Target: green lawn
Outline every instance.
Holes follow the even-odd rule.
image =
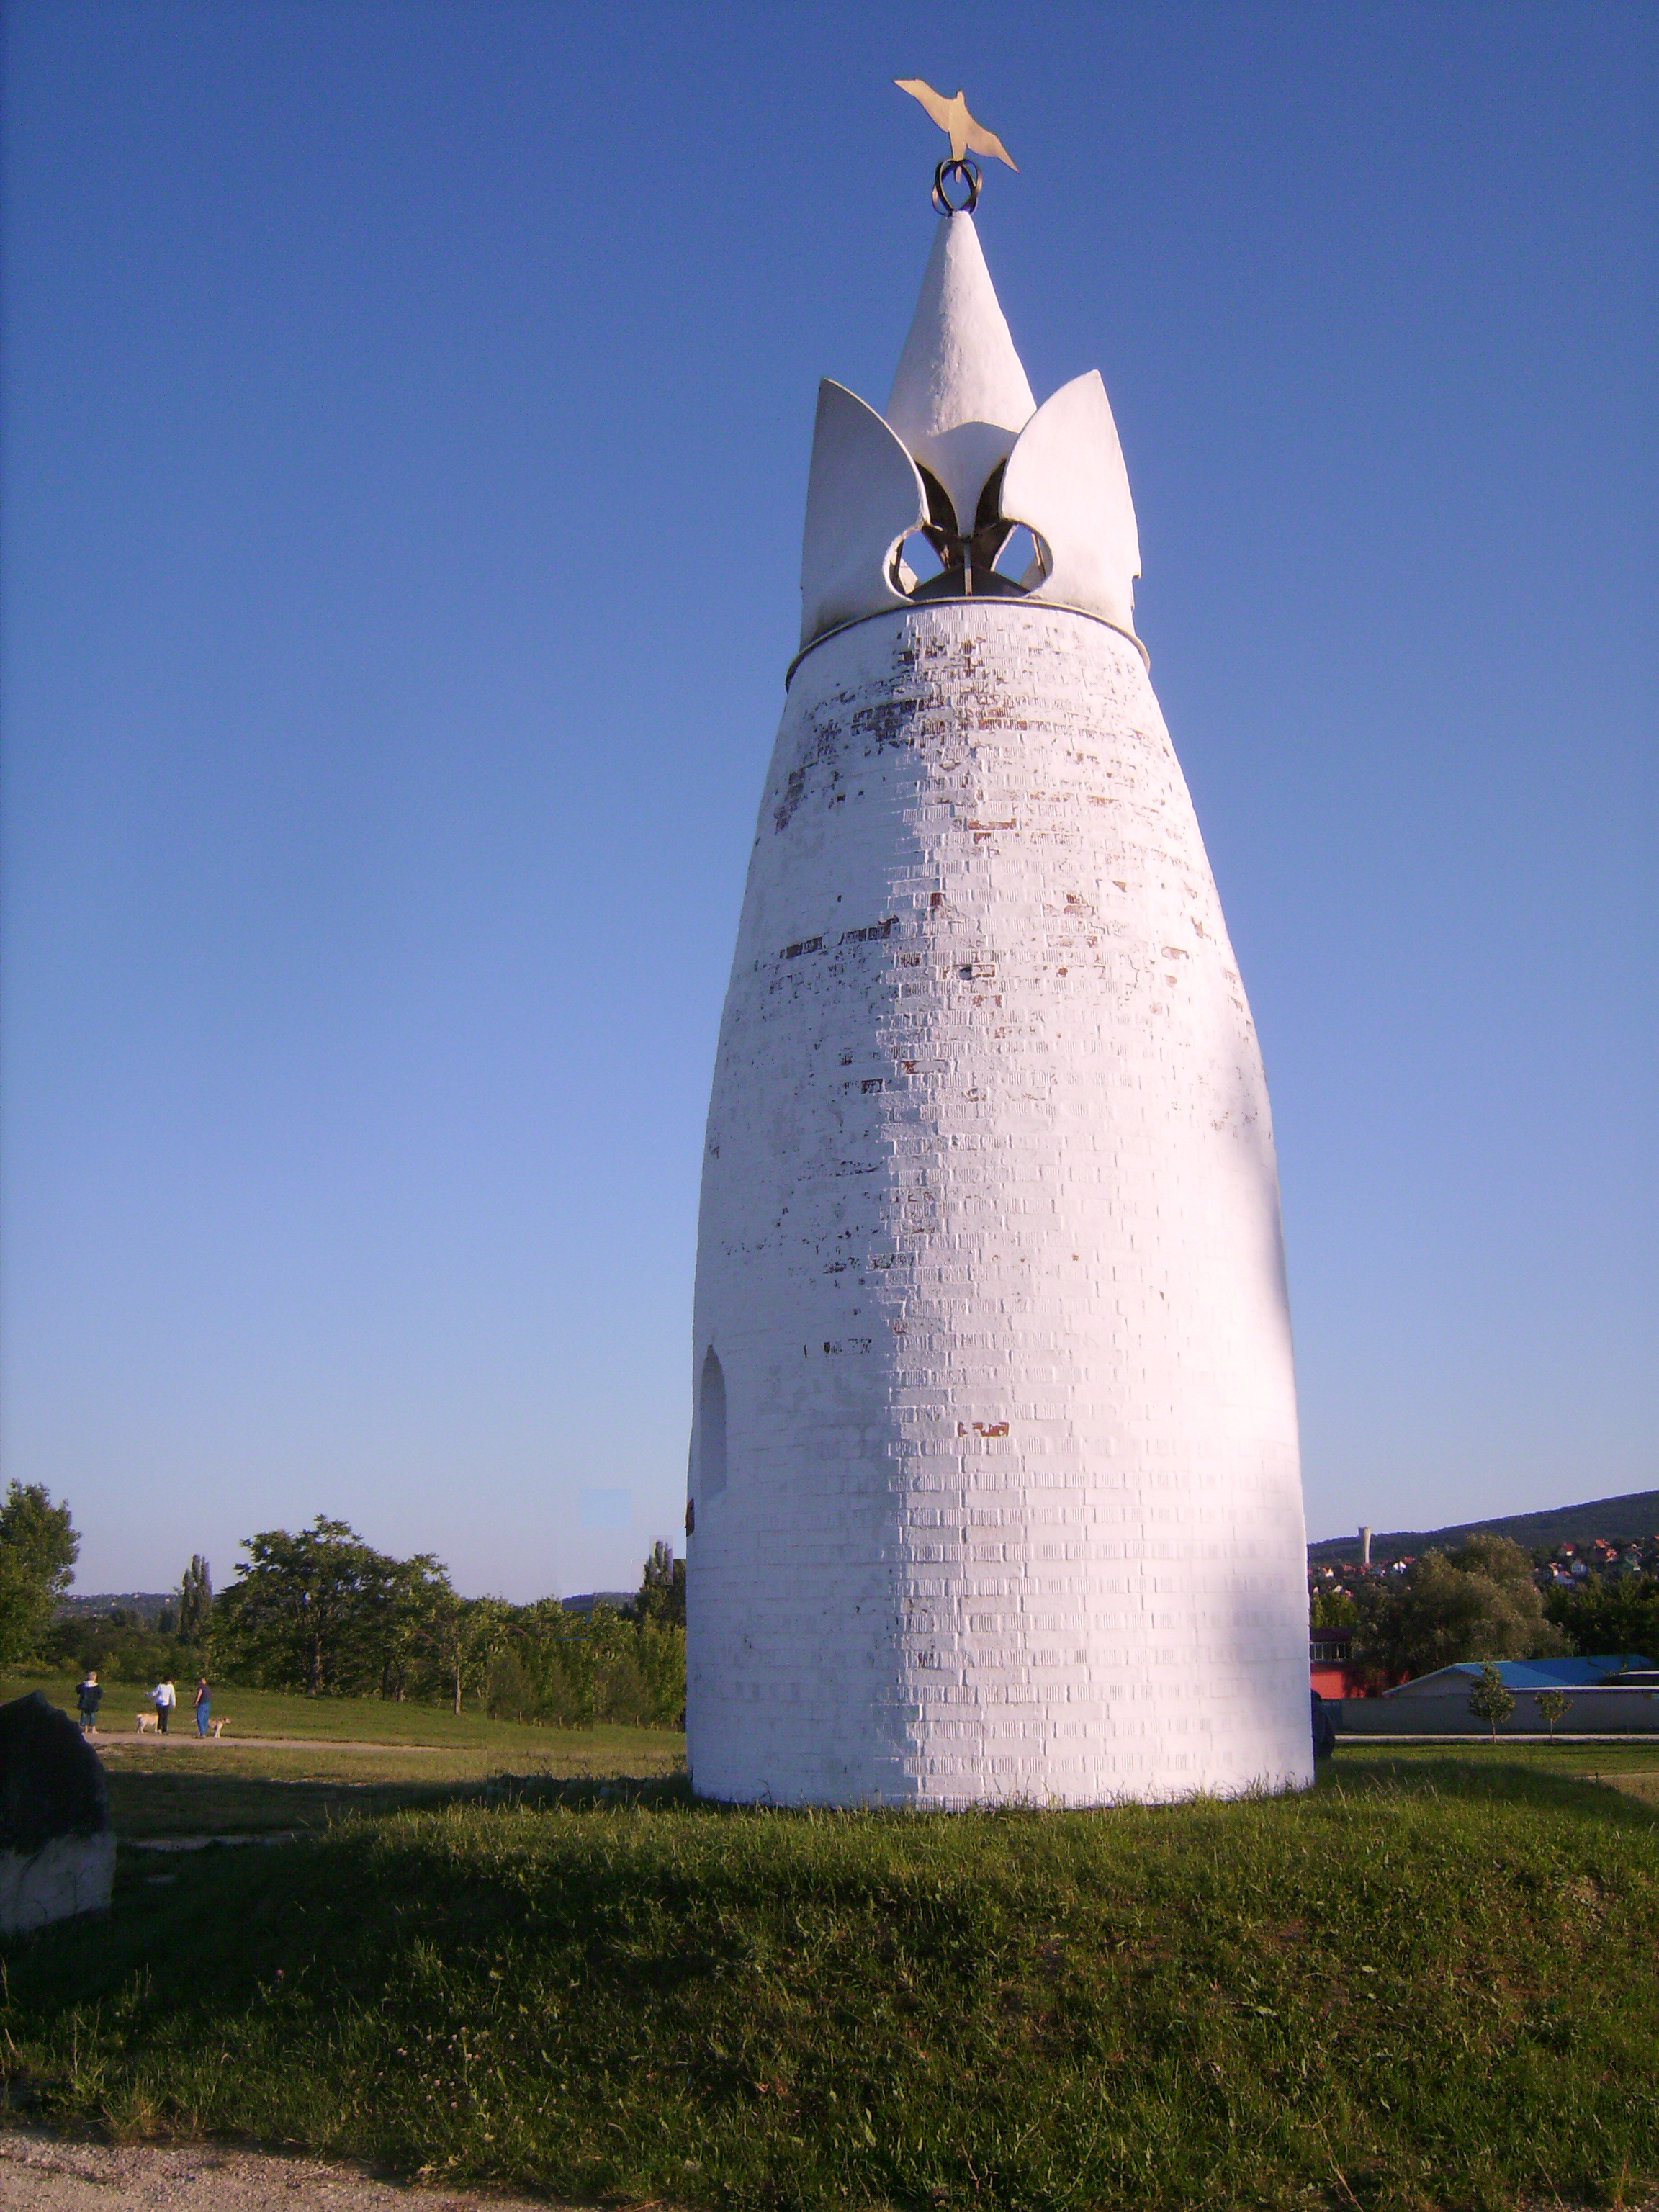
[[[550,1739],[577,1737],[588,1741],[671,1736],[670,1731],[609,1728],[570,1731],[494,1720],[473,1705],[459,1716],[445,1707],[351,1698],[309,1698],[292,1693],[214,1686],[211,1711],[228,1723],[224,1741],[272,1737],[432,1746],[447,1749],[473,1748],[502,1754],[544,1749]],[[143,1685],[106,1682],[100,1715],[100,1738],[133,1736],[137,1713],[153,1711]],[[75,1675],[28,1674],[0,1679],[0,1701],[37,1688],[71,1712],[75,1707]],[[173,1733],[194,1736],[194,1722],[190,1708],[194,1682],[177,1683],[180,1705],[173,1720]]]
[[[145,1743],[105,1754],[112,1822],[120,1839],[253,1833],[326,1827],[347,1819],[444,1803],[501,1801],[503,1795],[548,1782],[626,1785],[684,1774],[684,1738],[654,1730],[549,1731],[538,1754],[504,1760],[493,1751],[297,1751],[258,1743],[216,1747],[183,1755]]]
[[[112,1822],[120,1840],[253,1833],[325,1827],[350,1818],[447,1803],[488,1802],[550,1781],[625,1786],[684,1773],[684,1739],[623,1729],[603,1732],[632,1740],[611,1747],[574,1732],[558,1747],[533,1760],[515,1759],[509,1774],[494,1754],[463,1751],[434,1755],[399,1753],[299,1753],[252,1745],[181,1759],[150,1748],[106,1757]]]
[[[368,2158],[444,2181],[493,2180],[588,2200],[658,2198],[714,2207],[1064,2208],[1323,2205],[1477,2208],[1632,2197],[1659,2182],[1659,1821],[1646,1804],[1509,1747],[1399,1757],[1346,1747],[1306,1797],[1071,1814],[812,1816],[698,1807],[679,1780],[622,1786],[543,1780],[482,1802],[356,1820],[278,1849],[212,1850],[176,1863],[124,1852],[113,1916],[8,1946],[1,2016],[14,2101],[48,2121],[139,2133],[234,2134]]]
[[[1376,1744],[1363,1738],[1339,1736],[1334,1770],[1344,1776],[1372,1765],[1454,1760],[1517,1766],[1528,1772],[1575,1776],[1659,1774],[1659,1736],[1607,1737],[1590,1742],[1517,1741],[1502,1737],[1494,1747],[1488,1739],[1469,1738],[1455,1742]]]
[[[167,1743],[107,1726],[99,1732],[117,1835],[127,1839],[323,1828],[350,1817],[499,1796],[506,1774],[536,1782],[663,1779],[684,1772],[684,1738],[676,1731],[616,1726],[564,1730],[492,1721],[488,1717],[368,1700],[307,1699],[265,1692],[226,1692],[216,1706],[246,1725],[218,1740],[198,1741],[187,1715]],[[42,1676],[0,1680],[0,1700],[39,1687],[67,1710],[74,1709],[74,1678]],[[106,1698],[101,1717],[109,1724],[138,1705],[124,1685]],[[276,1739],[300,1737],[309,1747],[297,1748]]]

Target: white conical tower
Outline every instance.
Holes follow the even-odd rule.
[[[839,386],[821,392],[803,556],[803,636],[760,813],[710,1102],[699,1240],[688,1550],[688,1731],[694,1786],[720,1799],[830,1803],[1093,1802],[1298,1784],[1310,1778],[1304,1526],[1275,1163],[1260,1054],[1200,833],[1132,629],[1136,526],[1109,404],[1093,374],[1035,406],[966,214],[942,221],[885,420]],[[926,525],[945,572],[919,585],[903,546]],[[1016,523],[1031,532],[1037,556],[1017,579],[995,565]]]

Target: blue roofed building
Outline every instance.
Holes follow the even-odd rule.
[[[1650,1690],[1656,1679],[1649,1659],[1637,1653],[1566,1657],[1552,1657],[1495,1662],[1504,1686],[1512,1692],[1620,1688]],[[1394,1699],[1456,1696],[1465,1698],[1483,1673],[1483,1662],[1467,1662],[1448,1666],[1385,1691],[1382,1695]],[[1619,1678],[1630,1673],[1646,1674],[1646,1680],[1622,1685]]]

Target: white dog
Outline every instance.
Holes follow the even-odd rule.
[[[158,1728],[158,1717],[154,1711],[148,1713],[138,1713],[136,1717],[136,1729],[137,1733],[156,1732]]]

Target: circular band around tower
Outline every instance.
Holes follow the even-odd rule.
[[[965,594],[959,599],[933,598],[924,601],[908,601],[872,611],[824,629],[798,651],[787,667],[784,682],[787,693],[802,663],[824,642],[864,623],[916,611],[924,607],[934,608],[957,605],[994,606],[1003,609],[1018,606],[1042,613],[1053,611],[1067,614],[1111,629],[1134,646],[1150,673],[1151,661],[1149,648],[1133,631],[1092,611],[1028,595],[990,598],[971,598]]]

